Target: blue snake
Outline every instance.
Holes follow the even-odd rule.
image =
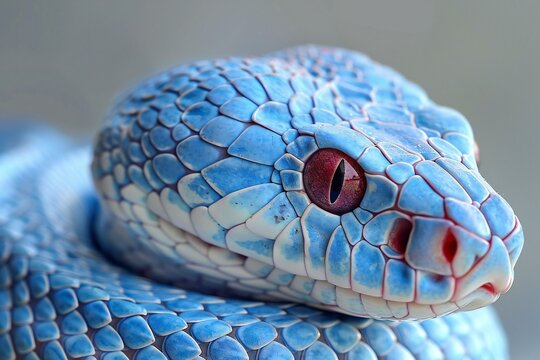
[[[124,95],[114,106],[96,139],[93,150],[46,127],[19,125],[1,128],[0,143],[0,359],[260,359],[506,359],[507,343],[491,303],[512,286],[514,266],[523,246],[523,230],[509,204],[487,184],[478,171],[478,153],[469,122],[458,112],[435,104],[420,87],[362,54],[344,49],[304,46],[256,58],[227,58],[182,65],[154,76]]]

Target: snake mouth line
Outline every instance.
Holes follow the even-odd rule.
[[[361,303],[368,315],[362,315],[383,320],[387,319],[402,320],[416,320],[433,318],[450,314],[460,310],[465,311],[475,310],[491,304],[499,298],[500,294],[492,292],[489,286],[485,286],[478,289],[461,299],[438,304],[421,304],[413,302],[397,302],[364,295],[360,295]],[[353,316],[359,316],[359,314],[353,311],[349,311],[341,307],[334,305],[327,305],[312,303],[310,305],[317,308],[328,310],[328,309]]]
[[[474,310],[491,304],[499,298],[501,294],[496,292],[492,284],[486,284],[481,287],[457,302],[458,307],[462,310],[467,311]]]

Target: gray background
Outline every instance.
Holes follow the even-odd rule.
[[[255,55],[297,44],[314,43],[341,46],[363,51],[379,61],[395,68],[423,86],[435,101],[461,110],[471,120],[481,151],[483,174],[494,187],[506,197],[520,217],[526,233],[526,246],[517,267],[515,285],[496,305],[508,333],[514,360],[540,358],[540,270],[538,264],[540,223],[538,207],[540,198],[539,174],[540,124],[540,1],[505,2],[432,1],[378,2],[366,4],[356,1],[195,1],[187,3],[143,1],[33,2],[0,0],[0,114],[27,114],[45,118],[70,133],[91,137],[98,127],[115,94],[141,77],[180,62],[227,55]]]

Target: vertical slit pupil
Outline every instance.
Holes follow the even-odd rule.
[[[343,159],[342,159],[335,171],[332,180],[330,192],[330,202],[333,203],[337,200],[342,190],[345,176],[345,164]]]

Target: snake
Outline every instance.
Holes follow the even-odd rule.
[[[233,57],[200,61],[166,70],[140,83],[116,100],[92,146],[48,127],[20,121],[2,125],[0,145],[0,359],[260,359],[507,359],[509,345],[491,304],[512,285],[515,265],[523,246],[523,230],[511,207],[478,172],[479,153],[469,121],[458,111],[434,103],[422,88],[359,52],[338,48],[308,45],[250,58]]]

